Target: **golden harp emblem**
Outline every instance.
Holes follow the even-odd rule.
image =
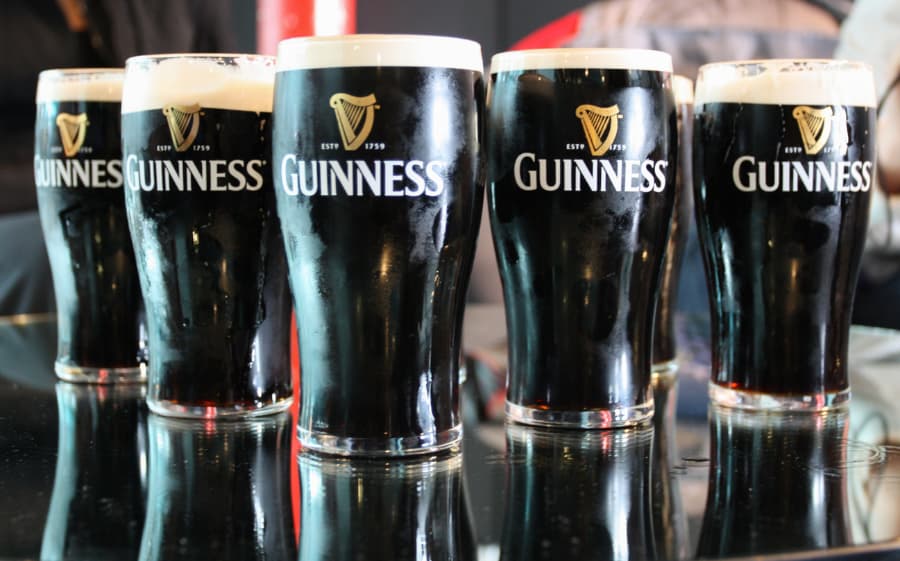
[[[65,157],[73,157],[78,153],[84,142],[88,124],[86,112],[76,115],[65,113],[59,113],[56,118],[56,124],[58,128]]]
[[[163,107],[162,112],[166,117],[173,145],[177,152],[183,152],[188,150],[195,140],[199,131],[201,108],[199,104],[195,104],[191,106],[174,105]]]
[[[846,115],[841,108],[826,107],[818,109],[807,106],[798,106],[793,110],[792,115],[797,122],[801,136],[805,153],[809,155],[818,155],[832,136],[832,143],[839,149],[841,154],[846,154],[848,143],[846,120]]]
[[[617,104],[607,107],[602,107],[586,104],[577,107],[575,113],[581,122],[590,151],[593,156],[603,156],[614,142],[618,131],[618,119],[622,119]]]
[[[344,150],[353,151],[359,148],[366,140],[372,129],[374,122],[374,110],[381,108],[376,103],[375,94],[360,97],[343,93],[337,93],[331,96],[329,103],[334,110],[340,132]]]

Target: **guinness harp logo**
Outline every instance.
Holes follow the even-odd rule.
[[[166,116],[173,145],[177,152],[183,152],[188,150],[195,140],[199,131],[201,108],[199,104],[195,104],[191,106],[172,105],[163,108],[162,112]]]
[[[56,124],[58,128],[65,157],[73,157],[78,153],[83,144],[88,124],[86,112],[76,115],[65,113],[59,113],[56,118]]]
[[[337,93],[331,96],[329,103],[334,110],[339,128],[344,149],[348,151],[355,151],[365,142],[371,131],[374,123],[374,110],[381,108],[376,103],[375,95],[371,94],[361,97],[351,95],[344,93]]]
[[[846,154],[848,144],[847,125],[846,113],[839,107],[828,107],[817,109],[807,106],[797,106],[792,113],[798,125],[802,140],[805,153],[809,155],[815,155],[822,151],[831,136],[832,142],[842,155]]]
[[[602,107],[586,104],[577,107],[575,114],[580,119],[590,151],[593,156],[603,156],[614,142],[618,131],[618,120],[624,117],[619,112],[618,104],[607,107]]]

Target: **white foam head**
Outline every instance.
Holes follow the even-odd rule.
[[[876,107],[876,95],[871,68],[863,63],[835,60],[774,60],[742,61],[708,64],[699,69],[694,103],[698,106],[711,102],[792,105],[839,105],[869,107]]]
[[[503,52],[492,56],[490,73],[546,69],[569,69],[642,70],[666,72],[672,73],[672,60],[670,55],[661,51],[638,49],[596,48],[554,48]]]
[[[37,104],[52,101],[82,101],[117,102],[121,101],[124,70],[119,68],[75,68],[73,69],[54,69],[42,71],[39,75],[36,98]]]
[[[278,48],[278,72],[302,69],[360,67],[401,67],[450,68],[483,72],[483,62],[480,44],[473,41],[458,38],[423,35],[360,35],[301,37],[280,41]]]
[[[172,105],[198,105],[208,108],[261,112],[271,112],[273,91],[275,59],[268,56],[231,54],[178,54],[133,57],[127,60],[122,98],[122,112],[127,113],[157,109]]]
[[[678,105],[692,104],[694,100],[694,85],[693,81],[686,77],[681,75],[673,75],[672,80],[672,86],[675,103]]]

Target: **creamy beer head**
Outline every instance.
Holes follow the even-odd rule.
[[[349,36],[301,37],[280,41],[278,49],[278,72],[302,69],[354,67],[442,67],[483,72],[483,63],[480,45],[476,42],[460,38],[420,35],[347,35]]]
[[[505,52],[492,56],[490,73],[539,69],[579,69],[583,68],[617,70],[642,70],[666,72],[672,73],[672,60],[669,54],[659,51],[639,49],[576,48],[561,48],[557,49],[542,49]]]
[[[117,102],[121,100],[124,70],[119,68],[77,68],[75,69],[54,69],[42,71],[39,76],[36,99],[37,104],[53,101],[80,101]]]
[[[702,66],[699,70],[695,100],[696,106],[714,102],[723,103],[743,103],[793,105],[844,105],[862,107],[875,107],[877,102],[871,68],[863,63],[835,60],[766,60],[716,63]]]
[[[169,106],[191,107],[196,105],[207,108],[271,113],[275,63],[274,57],[254,55],[196,54],[179,55],[174,54],[132,57],[126,63],[126,77],[122,98],[122,113],[128,113],[157,109]]]

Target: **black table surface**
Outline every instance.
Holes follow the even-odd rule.
[[[467,381],[463,385],[464,442],[459,451],[411,459],[353,460],[297,452],[292,413],[245,421],[189,421],[163,418],[147,413],[141,385],[103,386],[59,383],[53,373],[56,325],[53,316],[0,317],[0,559],[128,560],[133,559],[451,560],[684,559],[704,558],[900,560],[900,449],[891,443],[900,441],[900,333],[854,327],[851,336],[851,381],[854,393],[849,410],[821,415],[752,414],[708,407],[705,391],[710,368],[703,320],[679,317],[679,372],[674,380],[660,380],[654,389],[658,412],[652,424],[628,430],[592,431],[536,429],[502,422],[503,316],[498,307],[470,307],[466,322]]]

